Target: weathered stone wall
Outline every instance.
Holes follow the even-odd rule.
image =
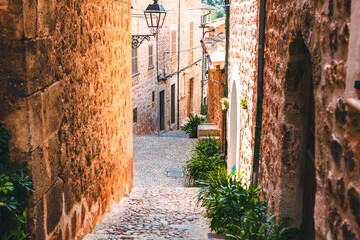
[[[230,0],[230,36],[229,59],[229,92],[231,93],[232,84],[236,81],[240,90],[240,95],[237,100],[239,104],[241,98],[245,99],[247,103],[247,109],[240,108],[240,117],[239,121],[240,133],[240,148],[238,172],[244,172],[244,178],[250,180],[252,172],[253,162],[253,154],[254,140],[256,101],[257,62],[258,30],[258,0]],[[228,94],[230,102],[234,100]]]
[[[106,211],[132,188],[132,132],[131,93],[130,3],[109,1],[85,1],[11,1],[0,4],[0,25],[2,30],[0,37],[0,74],[1,80],[0,119],[12,136],[10,144],[11,158],[19,162],[28,161],[31,175],[34,182],[35,192],[29,200],[29,221],[33,239],[79,239],[90,231]]]
[[[353,88],[355,78],[359,78],[358,63],[359,59],[355,53],[359,51],[358,37],[353,37],[353,43],[349,45],[349,39],[357,28],[359,20],[359,1],[347,1],[333,0],[315,1],[311,0],[295,1],[269,0],[267,4],[263,120],[259,184],[263,186],[263,198],[269,201],[272,212],[293,218],[297,226],[301,224],[303,212],[303,199],[304,189],[309,189],[309,185],[304,186],[305,171],[306,139],[310,136],[307,132],[310,109],[310,94],[314,94],[315,102],[315,159],[316,187],[315,208],[314,212],[316,239],[359,239],[359,205],[360,199],[358,162],[360,154],[358,149],[360,137],[358,123],[359,113],[344,102],[350,97],[358,99],[360,93]],[[259,1],[246,0],[231,1],[229,79],[230,92],[233,79],[239,78],[242,94],[248,101],[248,110],[241,112],[240,168],[251,175],[256,99],[256,63]],[[234,68],[237,64],[240,76],[234,76]]]
[[[307,91],[315,97],[315,161],[316,183],[315,220],[316,239],[359,239],[359,204],[360,200],[358,159],[360,155],[358,146],[360,138],[358,124],[359,114],[345,106],[345,88],[349,88],[346,83],[348,50],[359,51],[359,47],[349,48],[351,1],[326,0],[322,1],[286,1],[273,0],[267,1],[266,54],[264,93],[262,143],[260,174],[260,183],[264,188],[264,198],[269,200],[272,211],[294,218],[299,227],[301,222],[304,190],[311,186],[304,186],[304,162],[307,119],[309,108]],[[351,86],[356,79],[352,79]]]

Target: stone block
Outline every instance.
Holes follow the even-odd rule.
[[[61,114],[60,93],[60,83],[58,82],[46,89],[43,95],[43,100],[44,118],[45,136],[49,136],[51,133],[59,131],[60,127],[61,119]]]
[[[30,212],[30,214],[32,221],[30,224],[31,228],[32,235],[32,239],[46,239],[45,236],[45,231],[44,226],[45,228],[44,219],[44,208],[43,199],[41,199],[37,204]]]
[[[29,151],[29,142],[30,134],[29,127],[28,110],[28,106],[26,98],[18,98],[16,102],[10,104],[12,105],[8,108],[12,110],[6,113],[2,113],[6,118],[4,116],[3,121],[5,124],[5,128],[9,133],[11,137],[9,143],[10,151],[14,151],[27,152]]]
[[[63,204],[63,181],[59,178],[52,187],[47,193],[46,196],[47,222],[47,233],[50,234],[60,222],[62,216]]]
[[[41,92],[38,92],[28,98],[29,108],[29,112],[30,134],[30,145],[31,149],[29,150],[33,150],[40,146],[44,140],[43,127],[43,117],[42,100],[42,96]]]
[[[198,128],[198,137],[204,136],[208,136],[215,137],[220,136],[220,131],[219,127],[213,124],[200,124]]]
[[[31,160],[30,164],[32,175],[33,184],[35,192],[32,194],[33,202],[38,202],[43,196],[45,194],[52,184],[50,180],[50,170],[42,147],[38,147],[35,151],[32,152],[31,156]]]
[[[47,161],[51,170],[51,177],[50,177],[52,182],[55,181],[60,174],[61,172],[61,165],[60,161],[61,155],[60,144],[58,135],[56,134],[49,139],[48,142],[45,147],[46,148],[47,156]]]
[[[26,39],[30,39],[35,37],[36,35],[36,25],[37,5],[37,1],[35,0],[23,0],[23,10],[24,32],[24,36]]]
[[[56,0],[38,0],[37,17],[37,36],[40,37],[44,37],[51,36],[53,33],[55,29],[55,22],[56,18],[55,16],[56,10],[55,12],[56,4]]]
[[[14,0],[10,1],[5,1],[0,2],[0,39],[22,39],[24,34],[23,27],[23,10],[22,1],[20,0]]]
[[[51,61],[52,43],[50,39],[42,39],[38,40],[25,41],[26,57],[26,71],[28,82],[28,93],[29,95],[48,86],[53,82],[53,78],[51,72],[52,67],[51,65]]]
[[[358,225],[359,227],[360,225],[360,204],[359,206],[360,200],[360,191],[354,187],[352,185],[347,191],[348,199],[350,206],[352,210],[352,212],[355,218]]]
[[[1,78],[0,85],[0,93],[2,97],[0,101],[4,100],[4,97],[13,98],[27,95],[26,67],[24,46],[25,48],[24,42],[19,40],[0,40],[0,74]],[[5,106],[2,103],[1,106]],[[0,113],[2,110],[0,108]]]

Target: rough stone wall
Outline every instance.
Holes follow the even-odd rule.
[[[230,0],[230,36],[229,59],[229,77],[228,79],[229,93],[231,92],[231,88],[234,80],[238,82],[240,90],[240,96],[238,96],[238,104],[241,98],[246,98],[248,109],[240,109],[240,118],[239,122],[240,130],[240,142],[239,167],[238,165],[239,172],[244,172],[244,178],[250,180],[252,172],[253,162],[254,133],[255,127],[256,105],[257,72],[258,20],[258,0]],[[238,75],[235,77],[235,68],[238,68]],[[231,97],[229,100],[232,101]]]
[[[0,74],[1,80],[0,119],[12,136],[10,143],[11,158],[19,162],[28,161],[31,176],[34,183],[35,192],[29,200],[29,221],[33,239],[79,239],[89,232],[107,210],[132,188],[132,132],[131,93],[130,4],[126,2],[102,1],[31,1],[12,1],[0,3]]]
[[[349,48],[351,1],[328,0],[320,1],[307,0],[301,1],[287,1],[271,0],[267,2],[266,53],[263,114],[262,147],[260,173],[260,183],[264,188],[264,198],[269,200],[273,212],[279,212],[295,219],[300,226],[302,213],[302,196],[304,187],[301,181],[303,165],[302,158],[305,136],[304,123],[306,119],[299,122],[306,114],[307,106],[298,98],[302,96],[305,103],[307,97],[299,92],[305,81],[313,84],[313,93],[315,97],[315,154],[316,184],[315,221],[316,239],[359,239],[359,205],[360,199],[359,180],[359,143],[360,137],[358,124],[359,114],[345,105],[345,88],[353,87],[346,84],[348,50],[359,51],[357,47]],[[310,66],[305,65],[300,51],[310,56]],[[301,75],[310,68],[312,76]],[[355,79],[350,82],[352,86]]]
[[[137,135],[148,135],[157,133],[159,129],[159,103],[159,96],[158,85],[156,75],[156,62],[157,58],[156,51],[156,38],[151,36],[150,41],[145,40],[137,50],[138,56],[138,73],[133,75],[132,80],[132,93],[133,109],[137,108],[137,122],[133,127],[133,133]],[[132,2],[133,7],[131,21],[131,35],[140,34],[151,34],[146,22],[143,11],[153,1],[133,1]],[[149,45],[153,45],[153,66],[149,66]],[[162,42],[162,39],[165,38],[168,33],[165,28],[160,30],[159,38],[159,42]],[[154,102],[151,95],[154,90],[155,100]],[[164,61],[160,58],[160,64]],[[162,54],[164,50],[160,48]]]

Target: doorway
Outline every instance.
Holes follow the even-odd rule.
[[[315,240],[314,212],[316,189],[315,148],[316,133],[314,88],[313,89],[312,66],[311,55],[300,34],[297,37],[290,45],[289,50],[289,57],[284,88],[285,98],[285,123],[287,131],[282,151],[282,155],[286,165],[296,166],[293,169],[283,174],[286,179],[283,189],[287,188],[284,192],[288,197],[284,196],[283,199],[287,199],[280,203],[283,209],[291,209],[290,212],[281,212],[295,220],[301,231],[301,239],[311,240]],[[293,206],[300,206],[294,210]]]
[[[176,121],[175,106],[175,84],[172,84],[171,87],[171,122],[173,125]]]
[[[316,185],[315,155],[315,104],[314,95],[310,94],[308,117],[308,121],[306,141],[306,153],[304,170],[303,177],[304,184],[303,201],[303,211],[301,233],[302,231],[302,239],[315,240],[314,212],[315,203]],[[312,86],[311,88],[311,94],[312,92]]]
[[[194,78],[192,78],[189,80],[188,87],[188,91],[187,104],[188,102],[187,107],[187,117],[190,117],[190,115],[193,110],[192,106],[193,98],[193,86]]]
[[[161,90],[163,91],[160,91],[159,95],[160,105],[160,131],[164,131],[165,129],[165,90]]]

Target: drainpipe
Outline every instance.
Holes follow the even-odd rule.
[[[226,27],[226,43],[225,62],[225,85],[223,91],[223,97],[228,97],[228,70],[229,50],[229,42],[230,26],[229,22],[230,14],[230,9],[229,0],[225,0],[226,21],[225,23]],[[226,157],[227,155],[227,115],[226,111],[223,111],[223,129],[224,139],[223,137],[224,143],[224,153]]]
[[[201,89],[201,108],[204,104],[203,100],[204,96],[204,74],[205,68],[204,64],[205,60],[205,52],[203,48],[202,59],[202,72]],[[206,24],[205,23],[205,20],[206,16],[210,15],[211,13],[211,11],[208,12],[210,13],[208,13],[203,16],[202,17],[202,24]],[[202,34],[203,38],[202,36],[203,39],[205,35],[205,29],[204,25],[202,26],[203,32],[203,36]],[[200,111],[201,113],[201,109],[200,107]]]
[[[159,59],[158,42],[158,30],[157,28],[156,37],[156,62],[157,60],[156,65],[156,74],[157,90],[157,95],[159,96],[160,91],[159,90]],[[160,135],[160,128],[161,130],[160,121],[161,123],[160,117],[161,119],[160,112],[160,108],[158,112],[158,117],[159,121],[158,122],[159,130],[158,135]],[[160,106],[160,96],[159,99],[159,105],[157,106]]]
[[[253,173],[252,180],[254,186],[258,186],[258,174],[259,168],[260,152],[261,138],[262,118],[263,108],[262,110],[263,100],[263,90],[264,68],[264,62],[265,64],[264,58],[265,36],[266,14],[266,0],[260,0],[260,10],[259,33],[258,56],[258,72],[257,95],[256,119],[255,138],[254,152],[253,167]]]
[[[179,120],[180,120],[179,116],[180,112],[180,51],[181,49],[180,44],[181,36],[180,38],[181,24],[181,15],[180,11],[181,5],[181,0],[179,0],[178,13],[178,61],[177,86],[177,130],[181,129],[180,128],[180,124]]]

